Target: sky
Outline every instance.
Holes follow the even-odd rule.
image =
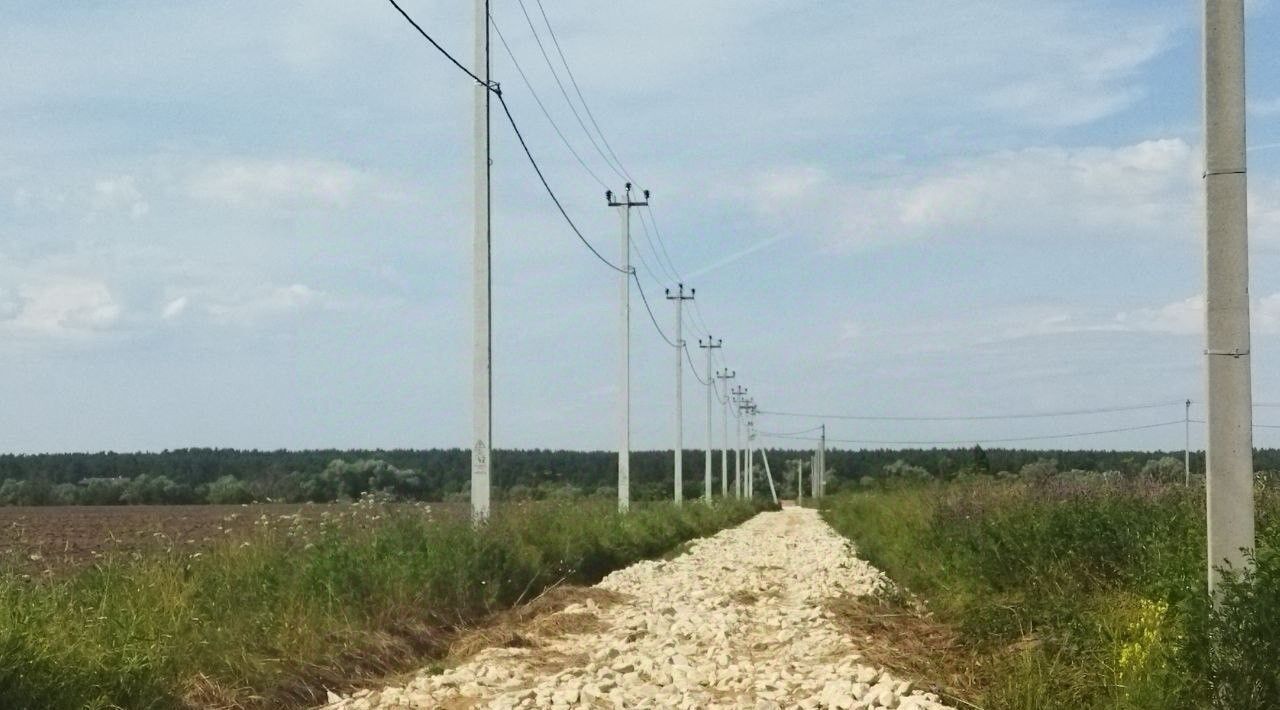
[[[652,210],[632,213],[637,273],[660,325],[674,338],[674,306],[661,296],[679,280],[698,292],[684,331],[700,378],[707,372],[698,337],[724,338],[714,366],[733,368],[764,411],[908,417],[984,416],[1161,405],[1132,411],[1012,420],[910,422],[826,419],[832,440],[973,442],[1149,426],[1153,428],[1020,444],[1072,448],[1182,448],[1183,399],[1203,417],[1203,259],[1199,3],[1191,0],[911,2],[718,0],[632,3],[541,0],[591,114],[579,105],[536,1],[493,0],[493,20],[542,103],[586,168],[567,150],[495,34],[492,71],[548,180],[585,236],[611,260],[620,258],[619,215],[605,205],[604,187],[622,190],[592,119],[637,185],[652,190]],[[57,3],[11,0],[0,11],[0,452],[126,451],[208,446],[270,449],[465,446],[471,429],[471,83],[380,0]],[[619,278],[578,243],[547,197],[500,113],[493,118],[494,446],[609,449],[618,442]],[[1247,3],[1254,400],[1280,403],[1280,54],[1280,2]],[[669,449],[674,436],[675,358],[633,292],[633,446]],[[471,3],[402,0],[403,7],[466,65],[472,64]],[[706,392],[685,370],[685,445],[705,445]],[[765,414],[760,429],[785,434],[823,421]],[[1280,447],[1280,429],[1258,429],[1256,444]],[[1256,422],[1280,425],[1280,408],[1261,407]]]

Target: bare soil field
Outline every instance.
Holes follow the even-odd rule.
[[[49,574],[86,565],[113,556],[172,550],[192,552],[207,548],[220,541],[234,539],[266,526],[305,525],[353,511],[352,504],[329,504],[174,505],[0,507],[0,569],[27,574]],[[427,508],[433,514],[463,514],[466,508],[452,504],[432,504]]]

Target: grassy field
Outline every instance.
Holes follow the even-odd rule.
[[[323,698],[324,691],[406,668],[439,655],[456,631],[520,603],[559,583],[589,583],[636,560],[663,555],[688,540],[740,522],[757,510],[743,503],[638,506],[621,517],[607,501],[581,500],[558,503],[509,504],[496,510],[493,523],[478,530],[458,516],[431,515],[414,506],[354,505],[317,523],[286,517],[276,519],[234,539],[195,550],[183,548],[105,556],[90,567],[44,578],[14,569],[0,575],[0,708],[98,708],[299,707]]]
[[[1213,611],[1205,596],[1204,490],[1152,484],[1057,477],[1040,481],[999,482],[989,479],[947,484],[917,484],[848,493],[828,498],[823,516],[858,545],[861,554],[901,585],[910,595],[888,593],[878,600],[844,600],[856,607],[850,619],[880,619],[879,634],[901,636],[901,645],[887,644],[880,660],[943,682],[954,697],[982,708],[1036,709],[1277,708],[1280,701],[1280,495],[1259,487],[1259,544],[1254,575],[1228,584],[1219,607]],[[923,634],[937,641],[930,647],[910,642]]]

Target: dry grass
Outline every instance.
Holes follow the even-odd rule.
[[[970,700],[980,696],[990,661],[963,642],[957,630],[937,620],[918,600],[898,595],[887,594],[872,596],[843,596],[828,600],[824,606],[834,615],[834,622],[856,640],[861,655],[873,665],[884,667],[897,674],[922,680],[926,689],[964,707],[977,707]]]
[[[488,648],[539,648],[538,638],[548,639],[576,633],[589,633],[601,630],[604,624],[593,613],[563,613],[569,605],[591,602],[598,608],[605,608],[626,601],[625,595],[599,588],[562,585],[553,588],[526,604],[494,615],[475,627],[463,632],[448,646],[448,661],[452,664],[460,663]]]

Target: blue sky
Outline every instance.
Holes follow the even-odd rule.
[[[698,293],[699,322],[725,341],[724,358],[768,410],[921,416],[1069,410],[1202,399],[1199,2],[655,2],[619,4],[543,0],[585,96],[625,167],[648,189],[673,266]],[[470,86],[381,1],[43,3],[20,0],[0,8],[0,414],[0,450],[25,452],[225,446],[269,448],[462,446],[470,428]],[[495,118],[495,444],[500,447],[612,448],[616,439],[617,282],[560,223],[510,134]],[[1280,23],[1276,2],[1250,2],[1250,184],[1255,399],[1280,399],[1280,79],[1274,42]],[[617,220],[596,184],[559,142],[495,38],[494,72],[565,206],[604,254],[618,254]],[[1011,422],[832,422],[833,438],[968,441],[1138,426],[1181,418],[1178,408]],[[635,303],[634,433],[637,447],[670,446],[674,358]],[[594,152],[552,79],[516,0],[494,0],[493,16],[550,112],[593,170],[617,190],[621,183]],[[470,4],[404,0],[406,9],[469,64]],[[1181,426],[1031,445],[1179,448]],[[687,386],[686,443],[702,445],[704,393]],[[667,331],[674,314],[660,293],[673,282],[641,269],[640,276]],[[658,258],[638,230],[636,248],[659,275]],[[770,430],[802,429],[806,420],[767,419]],[[1259,445],[1280,445],[1280,430],[1260,430]],[[1257,421],[1280,424],[1280,409],[1262,409]]]

